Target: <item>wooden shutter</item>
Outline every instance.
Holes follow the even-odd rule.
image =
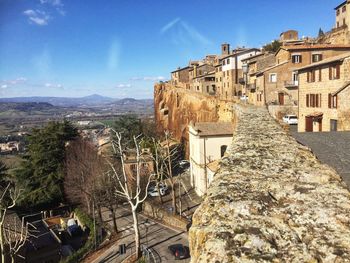
[[[315,96],[315,107],[318,107],[319,103],[319,96],[317,93]]]
[[[332,108],[332,96],[330,92],[328,95],[328,108]]]
[[[321,83],[322,79],[322,71],[320,67],[319,72],[319,80]]]
[[[299,58],[299,63],[302,63],[302,55],[300,55]]]
[[[336,65],[336,79],[340,79],[340,65],[338,65],[340,64]]]
[[[322,107],[322,94],[319,94],[319,107]]]
[[[332,66],[330,66],[329,69],[329,80],[332,80]]]
[[[310,82],[310,72],[308,70],[307,75],[307,82]]]
[[[338,96],[336,95],[334,96],[335,102],[333,106],[335,107],[333,108],[337,108],[338,102]]]
[[[306,97],[306,107],[309,107],[309,94],[307,94]]]

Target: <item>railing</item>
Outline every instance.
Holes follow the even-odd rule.
[[[291,87],[298,87],[298,81],[291,80],[293,81],[286,81],[285,80],[284,85],[286,88]]]
[[[248,90],[255,90],[256,88],[256,84],[254,83],[250,84],[248,84],[247,87]]]

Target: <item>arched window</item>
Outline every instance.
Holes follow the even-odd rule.
[[[222,145],[221,148],[221,157],[223,157],[226,151],[227,147],[227,145]]]

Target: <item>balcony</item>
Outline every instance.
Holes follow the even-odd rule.
[[[252,84],[247,84],[247,89],[252,91],[256,89],[256,84],[254,83],[250,83]]]
[[[285,81],[284,83],[284,87],[287,88],[297,88],[298,86],[298,81],[292,80],[290,81]]]

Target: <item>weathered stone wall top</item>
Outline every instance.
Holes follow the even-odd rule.
[[[237,119],[233,143],[228,152],[228,156],[223,158],[221,168],[209,188],[206,198],[195,213],[190,231],[190,245],[192,262],[350,262],[350,193],[335,171],[319,162],[309,149],[299,144],[282,130],[278,123],[269,116],[266,109],[247,106],[235,106]]]

